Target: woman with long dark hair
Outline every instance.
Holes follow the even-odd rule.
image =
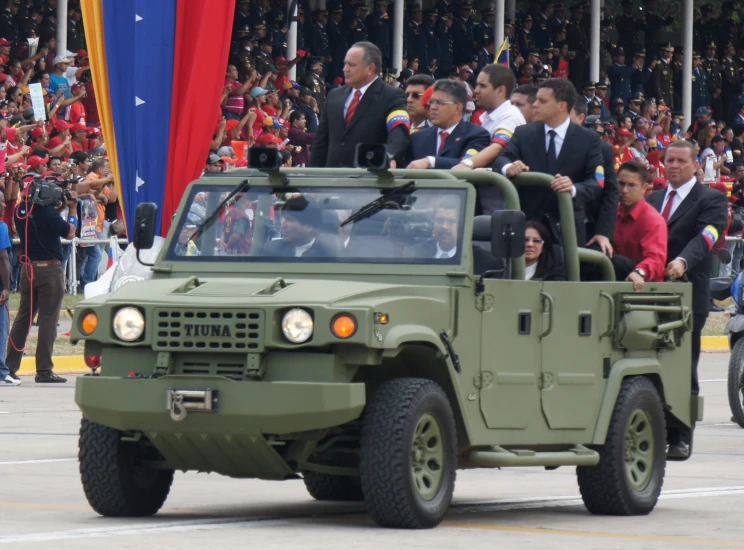
[[[543,224],[529,220],[526,224],[525,239],[525,261],[526,265],[525,280],[556,281],[565,281],[566,279],[562,266],[555,254],[552,239],[547,229]]]

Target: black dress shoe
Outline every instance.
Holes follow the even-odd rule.
[[[670,444],[669,448],[667,452],[667,458],[674,458],[681,459],[688,458],[690,454],[690,449],[687,444],[682,442]]]
[[[35,383],[63,383],[67,382],[67,379],[59,376],[52,372],[48,372],[50,373],[38,374],[35,377]]]

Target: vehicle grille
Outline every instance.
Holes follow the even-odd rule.
[[[230,355],[224,358],[215,359],[208,356],[200,356],[198,359],[181,353],[187,357],[183,357],[177,356],[175,364],[174,373],[178,375],[222,376],[235,380],[244,380],[246,377],[246,362],[245,357],[238,357]]]
[[[255,353],[263,351],[264,314],[263,310],[214,310],[183,308],[161,308],[154,311],[155,318],[153,340],[153,349],[157,351],[215,351]]]

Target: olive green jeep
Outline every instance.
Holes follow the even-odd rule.
[[[568,281],[525,281],[525,225],[515,186],[550,186],[551,176],[527,173],[512,181],[487,171],[462,172],[343,169],[280,169],[264,154],[265,167],[207,176],[189,185],[149,279],[129,283],[106,295],[85,300],[76,306],[71,341],[84,341],[86,362],[101,369],[77,379],[75,399],[83,414],[78,448],[83,488],[92,509],[105,516],[155,515],[166,499],[176,470],[214,472],[232,477],[277,480],[301,479],[317,500],[363,501],[377,524],[388,527],[423,528],[438,526],[452,499],[457,469],[517,466],[576,466],[580,494],[592,514],[641,515],[653,510],[662,487],[670,433],[691,444],[695,421],[702,418],[702,398],[691,395],[691,284],[649,283],[638,293],[630,283],[617,283],[609,260],[597,252],[577,248],[570,196],[559,194],[563,247],[557,247]],[[503,191],[508,209],[488,217],[474,216],[477,187],[496,186]],[[140,204],[132,233],[137,250],[151,248],[154,235],[155,205]],[[580,282],[580,269],[591,264],[601,275],[601,282]]]

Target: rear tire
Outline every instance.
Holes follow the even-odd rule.
[[[740,338],[733,347],[730,357],[728,376],[728,399],[733,418],[732,418],[740,427],[744,428],[744,338]]]
[[[315,499],[321,501],[359,501],[363,500],[360,479],[356,477],[323,474],[319,473],[306,471],[302,473],[304,482],[309,494]]]
[[[457,438],[454,416],[447,396],[439,385],[429,380],[414,378],[403,378],[385,382],[375,391],[365,409],[361,435],[360,464],[361,484],[365,503],[376,524],[385,527],[416,529],[435,527],[440,523],[452,500],[456,476]]]
[[[663,484],[666,461],[666,424],[661,400],[653,383],[643,376],[624,380],[620,390],[610,422],[604,445],[596,448],[600,455],[599,465],[577,467],[578,483],[584,504],[591,513],[607,515],[644,515],[650,513],[656,505]]]
[[[83,490],[90,505],[100,515],[114,517],[133,517],[155,515],[164,503],[171,487],[174,474],[174,470],[162,470],[140,466],[139,461],[142,457],[142,448],[138,443],[122,442],[123,433],[115,429],[97,424],[83,418],[80,429],[79,448],[79,464]]]

